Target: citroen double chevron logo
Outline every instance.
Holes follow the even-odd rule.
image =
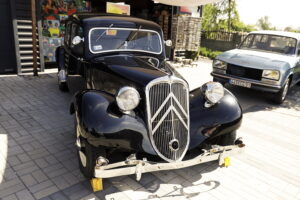
[[[184,117],[186,120],[188,117],[188,115],[185,110],[180,103],[176,97],[173,93],[170,93],[158,109],[151,119],[151,123],[153,123],[156,119],[158,115],[162,112],[162,110],[166,104],[170,101],[171,101],[171,105],[168,109],[163,115],[159,121],[154,128],[152,132],[153,136],[161,124],[171,111],[175,114],[184,126],[187,130],[188,129],[188,125],[186,121],[185,123]],[[178,111],[174,106],[175,103],[180,110]],[[181,111],[182,114],[180,114],[180,111]]]

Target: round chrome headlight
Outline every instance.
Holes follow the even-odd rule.
[[[205,84],[204,90],[205,96],[207,100],[209,103],[214,104],[218,103],[224,96],[224,88],[222,84],[218,82],[209,82]]]
[[[122,87],[118,92],[117,97],[116,95],[116,100],[117,104],[120,109],[120,110],[125,112],[130,111],[136,108],[138,105],[140,101],[140,96],[138,92],[135,88],[126,86],[127,87]]]

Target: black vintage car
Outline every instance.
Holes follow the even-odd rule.
[[[80,86],[75,94],[70,107],[70,112],[75,115],[75,127],[77,142],[79,163],[82,173],[87,177],[107,178],[121,175],[136,174],[138,180],[143,172],[182,168],[214,160],[219,160],[220,164],[224,164],[224,158],[235,153],[242,152],[244,146],[241,140],[236,139],[235,131],[239,128],[242,120],[242,111],[235,97],[219,83],[210,82],[193,91],[189,91],[188,83],[166,62],[166,50],[171,45],[171,41],[164,42],[161,28],[153,22],[126,16],[109,16],[93,14],[78,14],[70,17],[66,22],[66,30],[64,46],[58,48],[56,52],[58,68],[58,76],[59,88],[65,91],[76,85]]]

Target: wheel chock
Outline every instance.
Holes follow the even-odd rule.
[[[231,165],[231,161],[230,157],[225,157],[224,160],[224,165],[223,163],[224,167],[229,167]]]
[[[90,181],[93,191],[94,192],[95,192],[103,190],[103,183],[101,178],[92,178]]]

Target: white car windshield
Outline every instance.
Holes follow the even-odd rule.
[[[297,42],[295,38],[288,37],[275,35],[263,34],[249,34],[243,42],[240,47],[242,49],[249,49],[258,50],[276,53],[290,55],[294,55],[296,50],[296,44]]]
[[[162,51],[162,44],[160,35],[157,32],[148,30],[138,29],[114,28],[109,27],[107,28],[94,28],[90,30],[89,35],[89,47],[91,52],[95,54],[96,53],[101,53],[119,51],[135,51],[151,53],[156,54],[160,54]]]

